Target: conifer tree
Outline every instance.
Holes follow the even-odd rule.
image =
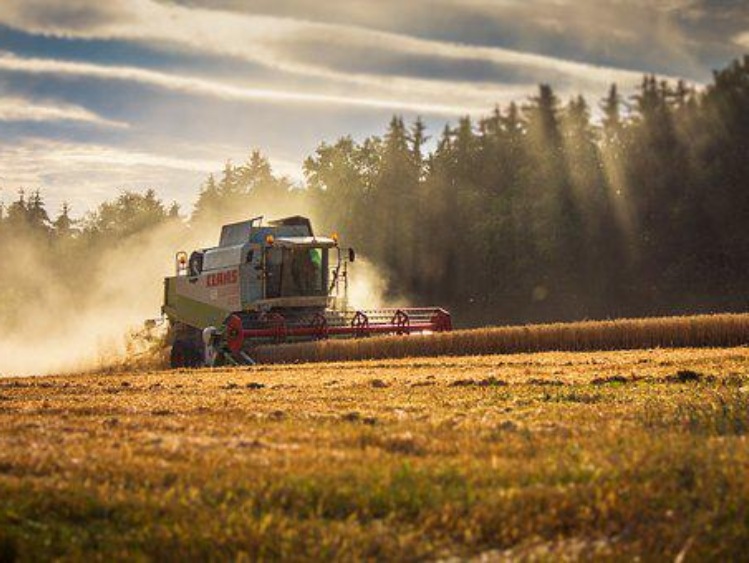
[[[63,202],[60,213],[53,223],[54,233],[59,238],[67,238],[73,236],[75,232],[75,221],[70,216],[70,206],[67,202]]]

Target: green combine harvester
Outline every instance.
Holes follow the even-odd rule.
[[[170,322],[171,364],[173,368],[253,364],[253,348],[259,345],[338,338],[353,338],[387,334],[405,335],[417,332],[441,332],[453,330],[450,314],[442,308],[412,308],[361,310],[350,309],[347,302],[349,265],[355,261],[355,250],[340,248],[336,234],[329,238],[315,236],[309,219],[298,215],[263,224],[262,217],[223,226],[218,247],[176,254],[176,275],[165,279],[162,312]]]

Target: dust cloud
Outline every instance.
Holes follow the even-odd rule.
[[[408,306],[407,300],[400,296],[392,296],[389,291],[390,284],[387,278],[368,259],[357,257],[356,261],[349,266],[348,306],[353,309],[364,310],[378,308],[395,308]]]
[[[231,217],[187,224],[182,220],[170,221],[110,244],[71,252],[27,235],[3,231],[0,277],[0,376],[26,376],[125,369],[166,367],[165,339],[167,326],[160,320],[160,308],[163,297],[163,278],[174,274],[176,251],[216,246],[222,224],[252,217],[249,213],[237,213]],[[349,307],[363,309],[385,306],[404,306],[403,300],[387,299],[387,282],[372,264],[358,256],[349,269]],[[291,215],[288,210],[273,209],[268,219]],[[158,320],[155,326],[145,330],[144,322],[149,319]]]
[[[144,321],[159,316],[163,277],[171,273],[175,251],[185,242],[185,234],[195,239],[182,225],[169,224],[157,227],[146,234],[138,235],[99,253],[91,251],[90,263],[76,264],[74,273],[67,272],[55,261],[67,259],[64,253],[51,252],[45,244],[29,241],[20,236],[13,243],[5,245],[3,288],[14,300],[14,316],[3,318],[0,344],[0,376],[38,375],[109,368],[134,360],[126,354],[142,355],[152,352],[146,341],[142,342]]]

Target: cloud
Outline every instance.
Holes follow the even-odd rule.
[[[0,144],[0,187],[5,188],[5,200],[13,196],[7,193],[19,187],[30,189],[42,187],[52,210],[58,209],[63,200],[68,201],[80,212],[112,196],[113,188],[128,189],[143,189],[156,186],[168,198],[186,202],[194,197],[197,187],[207,174],[220,166],[219,161],[203,161],[193,158],[177,158],[160,154],[96,144],[79,143],[35,138]],[[181,189],[186,185],[188,192]]]
[[[0,168],[3,182],[7,185],[32,186],[43,184],[45,177],[58,175],[73,170],[104,168],[115,166],[119,169],[131,168],[140,170],[144,168],[180,170],[206,174],[219,167],[217,162],[192,158],[180,158],[148,152],[97,144],[80,143],[33,138],[12,143],[0,144]],[[110,176],[119,178],[118,174],[113,172]]]
[[[413,0],[407,2],[384,0],[375,3],[357,0],[344,3],[331,1],[305,2],[298,0],[254,0],[250,3],[239,0],[181,0],[187,6],[229,10],[242,14],[253,13],[340,24],[347,27],[360,27],[450,43],[502,47],[516,51],[549,55],[551,59],[595,62],[599,65],[648,72],[679,74],[696,81],[709,78],[709,61],[715,61],[716,51],[730,44],[731,28],[749,16],[749,7],[744,0]],[[731,54],[716,57],[720,61]]]
[[[475,87],[468,94],[474,103],[461,103],[460,91],[450,97],[450,89],[456,90],[454,84],[435,84],[431,81],[407,80],[395,80],[395,82],[407,82],[410,86],[403,84],[399,88],[410,93],[414,99],[404,99],[346,96],[342,94],[310,93],[238,86],[191,76],[184,76],[129,66],[114,66],[49,59],[19,57],[13,54],[0,52],[0,71],[6,71],[33,74],[42,74],[134,82],[186,94],[208,96],[231,101],[259,102],[278,104],[318,104],[418,112],[439,115],[454,115],[483,112],[490,107],[493,99],[506,99],[508,90],[494,91]],[[455,101],[455,105],[417,100],[426,89],[430,90],[433,98],[439,93],[446,94]],[[525,90],[516,89],[516,93],[528,91],[526,86]]]
[[[127,40],[143,42],[153,46],[162,45],[241,59],[284,73],[322,79],[340,86],[351,85],[382,90],[396,97],[413,91],[418,95],[428,88],[428,80],[414,80],[367,70],[367,59],[385,51],[394,56],[424,58],[452,63],[456,69],[470,60],[496,66],[500,77],[502,69],[521,69],[530,78],[529,83],[541,81],[549,74],[564,78],[565,86],[577,86],[579,90],[604,89],[608,83],[633,84],[640,80],[640,70],[624,70],[498,47],[468,45],[458,42],[427,39],[354,25],[325,23],[157,3],[150,0],[120,0],[114,8],[107,3],[76,2],[54,5],[53,14],[40,15],[38,0],[8,0],[12,8],[3,11],[0,20],[7,25],[30,32],[66,37]],[[362,66],[358,69],[342,68],[336,57],[350,53]],[[502,80],[493,78],[487,82],[496,90],[502,85]],[[464,90],[475,81],[457,81]],[[437,80],[436,87],[444,92],[444,84]]]
[[[734,43],[742,47],[749,49],[749,31],[736,35],[733,39]]]
[[[4,0],[1,19],[8,25],[38,33],[73,36],[79,33],[83,33],[88,29],[99,27],[110,23],[126,21],[131,18],[132,11],[137,8],[137,2],[115,0],[110,2],[98,2],[86,0],[63,0],[59,1],[37,0]]]
[[[51,102],[40,102],[18,97],[0,97],[0,121],[11,122],[52,122],[67,121],[78,122],[100,126],[119,128],[126,128],[130,126],[126,123],[107,119],[82,107],[76,105]]]
[[[201,146],[198,151],[189,151],[186,146],[173,145],[172,149],[183,157],[176,157],[159,152],[93,143],[84,143],[36,138],[27,138],[8,142],[0,142],[0,200],[6,202],[15,197],[14,190],[20,187],[31,189],[42,187],[50,210],[54,214],[64,200],[71,204],[75,214],[79,214],[112,197],[117,189],[141,190],[154,187],[165,201],[176,201],[188,212],[198,194],[199,187],[209,174],[220,170],[225,159],[232,151],[226,146]],[[299,176],[299,164],[277,158],[270,158],[275,172]]]

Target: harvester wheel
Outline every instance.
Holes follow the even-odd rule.
[[[172,368],[193,368],[200,367],[202,363],[202,359],[200,351],[194,343],[182,340],[176,340],[173,345],[170,356],[170,364]]]

